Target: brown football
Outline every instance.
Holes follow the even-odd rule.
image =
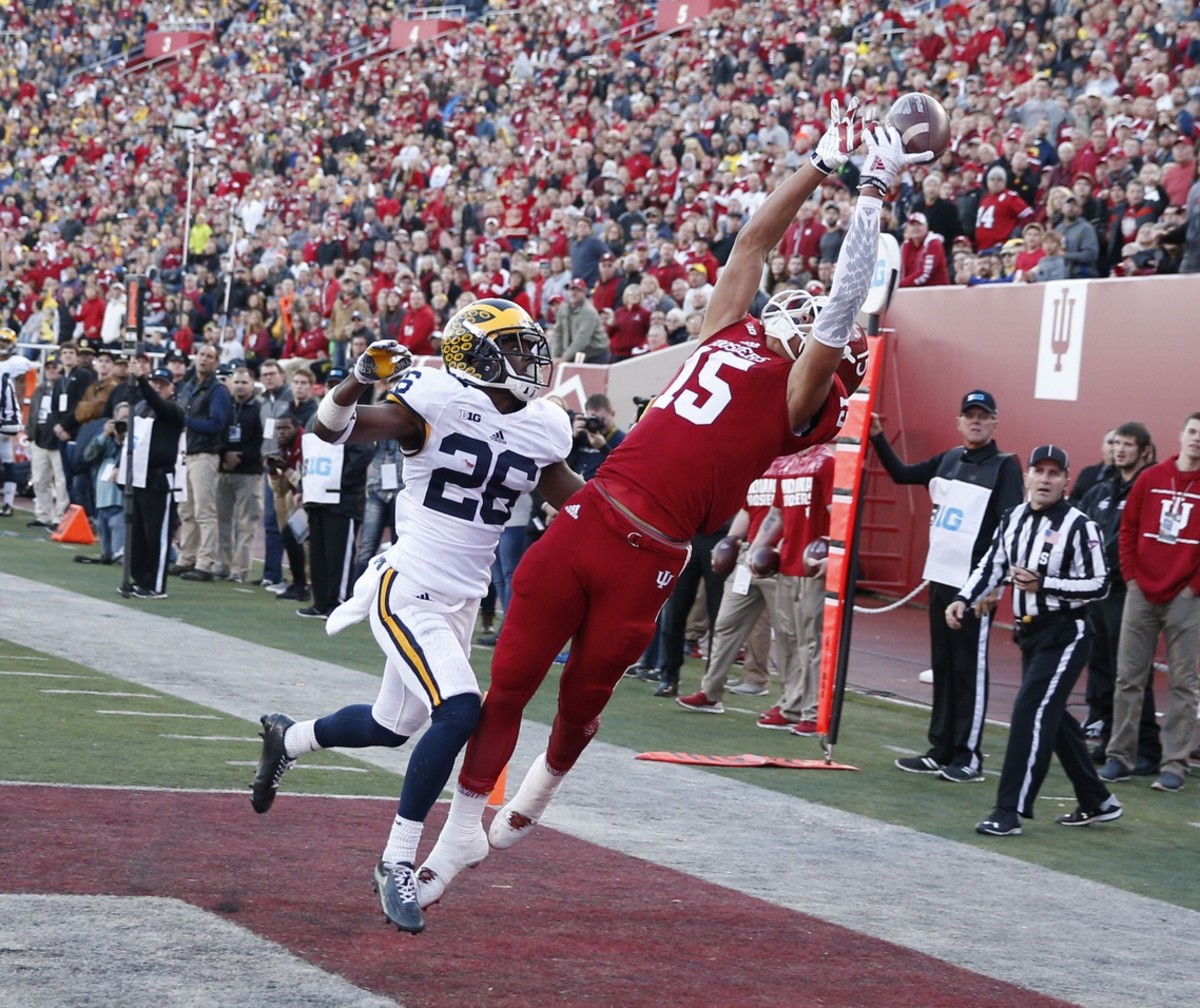
[[[810,542],[803,551],[802,561],[807,576],[812,577],[823,572],[824,568],[824,562],[827,558],[829,553],[829,537],[820,537]]]
[[[750,568],[755,575],[761,577],[770,577],[779,571],[780,555],[779,550],[772,546],[759,546],[752,551],[750,558]]]
[[[949,117],[942,105],[933,97],[924,93],[912,92],[900,96],[892,105],[888,113],[888,122],[899,131],[905,148],[910,153],[933,152],[935,158],[939,157],[949,144],[951,133]]]

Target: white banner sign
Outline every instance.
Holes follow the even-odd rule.
[[[1082,359],[1087,289],[1087,280],[1049,282],[1044,285],[1043,307],[1039,337],[1035,390],[1034,394],[1037,399],[1076,401],[1079,397],[1079,381]]]

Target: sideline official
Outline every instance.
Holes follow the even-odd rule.
[[[957,629],[967,610],[1007,580],[1011,580],[1017,642],[1022,652],[1022,683],[1014,703],[1010,732],[994,812],[975,827],[978,833],[1001,836],[1021,834],[1021,819],[1034,817],[1034,803],[1055,752],[1074,788],[1079,808],[1056,819],[1062,825],[1077,826],[1119,818],[1123,809],[1096,774],[1081,725],[1066,709],[1067,701],[1091,650],[1092,634],[1087,617],[1087,604],[1106,595],[1107,571],[1100,534],[1094,522],[1064,499],[1069,476],[1067,452],[1055,445],[1041,445],[1032,451],[1025,479],[1028,500],[1004,515],[988,550],[945,613],[946,624]]]

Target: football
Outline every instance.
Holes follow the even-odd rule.
[[[753,550],[750,557],[750,568],[755,575],[761,577],[768,577],[778,573],[780,562],[780,553],[774,546],[760,546]]]
[[[935,158],[939,157],[948,146],[951,134],[949,117],[940,103],[930,95],[916,92],[901,95],[892,105],[887,116],[888,123],[899,131],[906,151],[913,154],[932,150]]]
[[[802,559],[806,575],[812,577],[823,573],[829,552],[829,537],[821,537],[810,542],[803,551]]]
[[[721,539],[713,548],[711,556],[711,562],[712,570],[718,574],[727,574],[732,571],[737,561],[740,549],[740,540],[735,537],[728,536]]]

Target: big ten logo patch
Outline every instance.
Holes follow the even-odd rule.
[[[964,518],[964,512],[958,508],[935,504],[931,514],[931,527],[944,529],[952,532],[957,531],[961,528]]]
[[[313,458],[305,459],[303,463],[303,476],[311,476],[327,477],[332,474],[333,468],[332,458],[324,457]]]

